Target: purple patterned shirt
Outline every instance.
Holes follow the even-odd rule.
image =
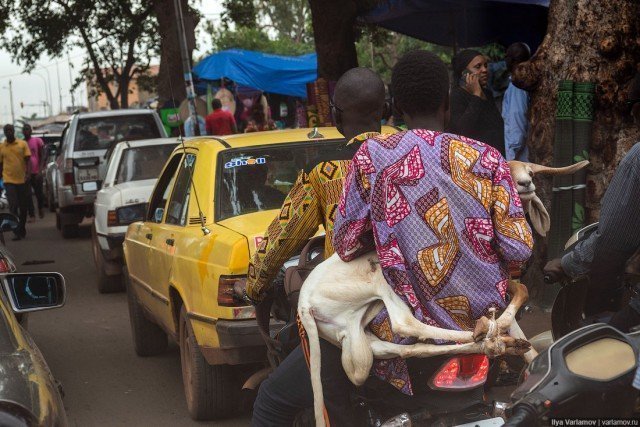
[[[333,244],[342,260],[349,261],[372,248],[372,235],[386,280],[411,308],[415,317],[424,323],[457,330],[472,330],[477,318],[487,314],[490,308],[504,309],[509,269],[517,268],[529,258],[533,244],[532,236],[506,162],[497,150],[483,143],[461,136],[418,129],[390,135],[380,135],[364,142],[351,162],[336,220]],[[405,393],[412,394],[406,364],[402,359],[376,360],[375,373]],[[392,335],[388,314],[383,310],[369,326],[380,339],[405,344],[416,342]]]

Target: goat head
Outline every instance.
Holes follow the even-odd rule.
[[[546,234],[550,228],[550,217],[544,205],[535,192],[536,188],[533,182],[533,178],[535,174],[559,175],[567,175],[575,173],[588,165],[589,161],[585,160],[566,167],[559,167],[555,168],[541,165],[513,160],[508,162],[512,178],[515,184],[523,205],[525,212],[528,213],[534,229],[542,236],[546,236]]]

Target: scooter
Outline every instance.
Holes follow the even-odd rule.
[[[619,286],[613,288],[611,295],[598,301],[598,306],[585,309],[588,278],[561,281],[563,286],[555,300],[552,311],[552,331],[534,337],[530,340],[540,353],[525,370],[525,380],[511,396],[512,401],[505,413],[508,419],[505,426],[533,426],[552,423],[552,419],[579,418],[612,418],[619,419],[627,417],[640,418],[637,404],[639,392],[631,386],[640,353],[640,325],[636,326],[637,331],[626,334],[602,322],[608,321],[614,311],[621,309],[626,302],[628,289],[636,286],[640,275],[640,254],[635,254],[627,263],[625,270],[617,279]],[[597,230],[597,224],[593,224],[577,232],[566,244],[565,251],[571,250],[573,246]],[[555,283],[560,279],[546,274],[545,283]]]
[[[638,418],[638,414],[634,414],[634,408],[639,392],[631,386],[638,364],[638,358],[640,354],[640,332],[625,334],[608,325],[600,323],[583,327],[564,336],[533,360],[526,372],[527,378],[512,395],[513,404],[507,412],[509,416],[505,426],[532,426],[553,424],[552,419],[582,418]]]

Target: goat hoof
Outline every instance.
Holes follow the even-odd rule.
[[[475,330],[474,328],[473,338],[474,342],[478,342],[482,340],[487,334],[490,328],[490,322],[487,317],[483,316],[476,321]]]
[[[515,355],[520,356],[526,353],[531,349],[531,345],[528,341],[521,339],[517,339],[510,337],[503,337],[503,340],[506,345],[505,353],[509,355]]]

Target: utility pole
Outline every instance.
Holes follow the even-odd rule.
[[[46,102],[49,106],[49,113],[47,113],[51,116],[53,115],[52,110],[50,95],[48,99],[47,98],[47,88],[48,90],[49,96],[51,92],[50,93],[51,88],[47,84],[47,82],[45,78],[41,75],[37,73],[32,71],[31,74],[32,74],[39,77],[43,80],[45,87],[45,91],[44,95],[47,100]],[[47,114],[45,111],[45,116],[47,116]]]
[[[41,69],[45,71],[47,75],[48,89],[48,93],[49,113],[52,117],[53,115],[53,104],[52,91],[51,93],[52,88],[50,75],[48,69],[44,66],[42,66],[38,69]]]
[[[10,100],[11,116],[12,121],[11,124],[14,125],[15,123],[14,106],[13,99],[12,86],[12,82],[10,79],[9,81]]]
[[[181,0],[174,0],[174,5],[178,22],[178,37],[180,46],[185,82],[186,92],[190,116],[193,121],[195,133],[196,136],[200,136],[201,132],[199,126],[195,101],[195,92],[191,70],[190,60],[189,58],[182,11],[181,4]]]
[[[56,58],[55,64],[56,62],[57,76],[58,85],[59,99],[59,114],[63,112],[62,103],[62,93],[60,79],[60,73],[58,64],[58,60]]]
[[[69,66],[68,71],[69,69],[69,78],[70,86],[71,102],[72,110],[75,110],[75,103],[73,87],[73,82],[71,68],[72,68],[72,64],[71,64],[69,52],[67,50],[68,67]]]

